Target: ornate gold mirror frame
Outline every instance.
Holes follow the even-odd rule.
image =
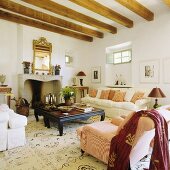
[[[39,72],[43,72],[43,73],[45,72],[50,73],[51,61],[52,45],[51,43],[47,42],[46,38],[42,37],[41,36],[39,40],[33,40],[33,48],[34,54],[33,63],[32,72],[35,73],[36,71]]]

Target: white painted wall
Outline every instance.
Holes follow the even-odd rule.
[[[0,21],[0,40],[1,38],[0,45],[0,74],[2,74],[6,75],[6,80],[4,84],[5,84],[13,88],[13,93],[16,94],[17,94],[17,67],[18,63],[17,54],[17,50],[18,46],[17,41],[17,24],[12,23],[1,20]]]
[[[33,62],[33,39],[38,39],[41,37],[45,37],[48,41],[52,43],[52,65],[61,64],[61,76],[63,76],[62,83],[63,86],[68,85],[72,85],[72,77],[77,74],[81,70],[83,70],[80,63],[82,62],[81,58],[81,54],[79,49],[88,44],[88,42],[84,42],[76,39],[67,37],[62,35],[46,31],[30,27],[21,25],[6,21],[0,19],[0,35],[1,39],[0,44],[0,74],[6,74],[6,79],[5,84],[9,84],[7,85],[11,87],[15,97],[18,98],[18,80],[17,75],[23,73],[23,68],[22,61],[28,61]],[[73,60],[72,64],[68,66],[65,65],[65,55],[66,53],[72,56]]]
[[[83,50],[89,52],[89,53],[83,56],[87,58],[87,61],[91,61],[88,64],[88,68],[95,66],[101,66],[102,70],[102,80],[100,84],[90,84],[91,86],[96,87],[101,86],[105,86],[105,76],[106,78],[108,73],[105,70],[109,70],[107,65],[105,63],[105,51],[106,47],[109,47],[115,45],[124,43],[130,41],[132,42],[132,66],[131,70],[127,70],[127,73],[132,75],[132,80],[133,86],[137,86],[147,88],[160,87],[167,97],[163,99],[159,99],[161,105],[162,104],[169,103],[170,99],[170,84],[165,83],[163,80],[163,75],[168,73],[169,75],[170,69],[165,73],[163,71],[163,62],[164,58],[170,58],[170,47],[169,49],[170,41],[170,23],[169,16],[170,18],[170,13],[165,13],[155,17],[154,21],[140,23],[136,25],[134,23],[134,28],[128,29],[126,28],[118,31],[117,35],[105,34],[105,39],[101,40],[95,39],[96,40]],[[141,61],[150,60],[154,60],[159,58],[160,62],[160,66],[159,71],[160,75],[159,79],[159,83],[153,84],[155,83],[140,83],[140,76],[139,67]],[[114,79],[110,76],[111,81]],[[120,72],[121,70],[123,68],[120,68]],[[90,68],[89,71],[90,73]]]
[[[169,46],[170,42],[170,13],[166,13],[155,17],[154,21],[149,22],[145,21],[142,23],[134,24],[134,28],[129,29],[127,28],[118,31],[116,35],[105,33],[105,38],[101,39],[95,38],[94,42],[90,43],[63,36],[38,29],[25,26],[17,26],[17,24],[1,20],[0,21],[0,35],[1,39],[0,46],[0,74],[6,74],[7,76],[6,84],[7,84],[13,88],[13,92],[17,97],[17,82],[16,75],[22,72],[22,68],[21,59],[31,61],[33,60],[32,41],[33,39],[37,39],[41,36],[46,37],[48,41],[53,44],[52,60],[52,64],[61,64],[62,69],[60,74],[63,75],[63,85],[73,84],[71,82],[71,77],[81,70],[85,72],[87,76],[84,79],[84,85],[88,85],[92,87],[99,87],[105,85],[105,79],[108,74],[106,70],[107,65],[106,64],[105,51],[106,47],[108,47],[130,41],[132,42],[132,51],[133,57],[132,62],[132,66],[131,70],[127,70],[127,74],[131,74],[133,86],[139,86],[148,88],[152,88],[156,86],[160,87],[167,97],[164,99],[159,99],[161,104],[169,103],[170,99],[170,89],[169,91],[170,84],[164,83],[163,78],[164,74],[169,74],[170,69],[165,73],[163,71],[163,62],[164,58],[170,58],[170,50]],[[139,68],[140,62],[146,60],[153,60],[158,58],[160,61],[160,76],[159,83],[155,84],[149,83],[141,83],[139,75],[140,75]],[[101,66],[101,83],[91,83],[91,67]],[[69,51],[73,58],[73,62],[72,66],[65,67],[64,58],[65,53]]]

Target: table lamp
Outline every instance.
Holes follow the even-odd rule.
[[[80,77],[86,76],[86,75],[83,71],[79,71],[81,72],[77,72],[79,73],[75,76],[79,76],[80,78],[80,85],[83,86],[83,78]]]
[[[148,96],[149,97],[156,98],[155,100],[155,104],[154,104],[153,108],[157,108],[158,106],[158,99],[157,98],[162,98],[166,97],[162,91],[161,89],[156,87],[155,89],[154,87]]]

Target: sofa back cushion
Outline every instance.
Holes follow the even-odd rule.
[[[118,91],[116,91],[112,100],[112,101],[119,102],[123,102],[124,100],[124,99],[126,92]]]
[[[129,89],[128,89],[125,95],[125,96],[124,100],[130,102],[135,92],[135,90],[131,88]]]
[[[135,92],[131,100],[131,102],[135,103],[136,101],[143,98],[144,94],[144,92],[143,92],[137,91],[139,92]]]
[[[95,89],[90,89],[89,92],[89,96],[92,97],[96,97],[97,93],[97,90]]]
[[[108,99],[110,91],[111,90],[102,90],[101,92],[100,99]]]
[[[115,94],[116,90],[110,90],[108,98],[108,100],[112,100]]]

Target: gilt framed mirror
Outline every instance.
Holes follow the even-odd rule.
[[[33,65],[32,70],[33,74],[35,73],[39,73],[39,72],[50,74],[51,61],[52,45],[52,44],[47,41],[46,38],[42,37],[41,36],[39,40],[33,40],[33,52],[34,50]]]

